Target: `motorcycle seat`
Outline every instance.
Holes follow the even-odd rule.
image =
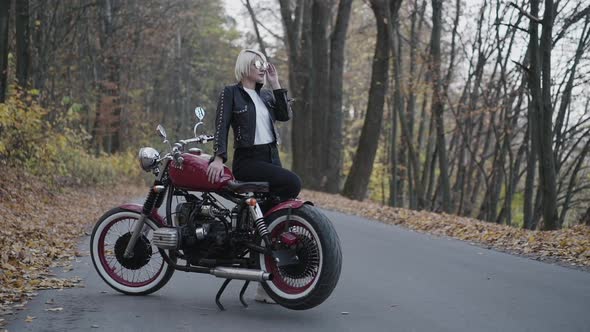
[[[250,182],[234,181],[230,181],[227,186],[226,189],[236,193],[262,192],[269,192],[269,182]]]

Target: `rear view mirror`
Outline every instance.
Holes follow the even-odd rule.
[[[201,107],[196,107],[195,110],[195,114],[199,121],[202,121],[205,115],[205,110]]]
[[[202,121],[205,115],[205,110],[201,107],[199,106],[195,108],[194,112],[199,121],[198,122],[193,129],[195,137],[197,137],[197,130],[199,125],[203,124]]]
[[[163,126],[160,124],[159,124],[156,129],[159,135],[165,140],[167,139],[167,135],[165,130]]]

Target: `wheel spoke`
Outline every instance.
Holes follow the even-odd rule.
[[[277,274],[277,278],[275,283],[281,290],[285,286],[285,291],[292,292],[298,292],[302,289],[304,290],[313,284],[318,275],[321,262],[321,256],[320,249],[317,237],[313,235],[308,226],[292,219],[288,221],[290,224],[288,228],[283,227],[282,222],[273,227],[272,234],[273,241],[277,239],[282,231],[286,230],[296,236],[298,240],[298,245],[294,248],[300,260],[298,264],[282,267],[278,267],[272,259],[268,259],[266,263],[270,265],[270,270]]]
[[[107,259],[109,264],[115,262],[113,263],[117,263],[116,258],[114,257],[107,257]]]

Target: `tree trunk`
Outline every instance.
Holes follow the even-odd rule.
[[[527,131],[525,137],[528,146],[525,185],[523,212],[523,228],[533,230],[534,200],[533,196],[535,191],[534,187],[536,175],[536,167],[538,152],[538,135],[536,134],[537,126],[535,123],[535,114],[534,105],[531,100],[528,105],[528,114]],[[531,49],[529,47],[529,57],[532,57]],[[529,82],[529,92],[531,93],[531,87]]]
[[[492,143],[492,124],[489,129],[484,126],[485,118],[483,115],[480,119],[480,123],[478,137],[484,136],[484,141],[481,150],[481,161],[477,162],[476,160],[477,156],[473,156],[474,163],[478,171],[475,176],[471,193],[467,193],[470,197],[469,201],[471,206],[475,206],[482,182],[485,186],[484,190],[488,191],[490,184],[490,180],[486,177],[485,168],[485,163],[489,155],[488,151]],[[491,124],[495,122],[496,113],[492,112],[487,122]],[[479,145],[477,145],[473,153],[479,149]]]
[[[535,188],[536,193],[535,194],[535,195],[532,220],[531,225],[531,230],[535,230],[539,228],[539,222],[541,221],[542,213],[542,209],[543,199],[542,190],[539,185],[539,187]]]
[[[313,169],[313,158],[308,158],[313,148],[309,137],[312,126],[311,91],[310,80],[312,50],[311,33],[311,0],[297,0],[295,9],[291,9],[290,0],[279,0],[281,16],[286,36],[285,40],[289,62],[289,87],[295,100],[293,105],[294,113],[292,121],[292,153],[293,159],[292,170],[300,176],[304,187],[308,187],[314,183]]]
[[[497,208],[499,201],[499,197],[504,176],[503,167],[505,163],[506,156],[510,147],[509,143],[510,138],[506,135],[501,143],[497,138],[496,141],[496,146],[491,171],[490,180],[486,180],[487,183],[485,195],[482,202],[478,218],[479,219],[493,222],[497,220]],[[505,115],[502,115],[502,120],[506,127],[510,126],[506,114],[508,111],[509,103],[504,111]],[[493,122],[489,126],[496,126]]]
[[[553,22],[553,0],[546,0],[542,23],[543,27],[540,41],[538,35],[538,22],[531,19],[529,28],[530,42],[530,52],[529,87],[536,118],[535,124],[537,128],[536,132],[538,139],[539,174],[540,188],[542,195],[543,230],[550,230],[556,229],[558,225],[556,202],[556,185],[555,162],[553,151],[552,118],[551,89],[551,37]],[[531,17],[538,17],[539,11],[539,0],[531,0]]]
[[[580,220],[580,224],[585,224],[586,226],[590,226],[590,206],[589,206],[585,213]]]
[[[430,210],[433,211],[435,210],[436,200],[436,191],[433,189],[439,185],[436,183],[437,179],[435,177],[435,172],[438,155],[437,147],[434,141],[436,136],[433,133],[431,140],[431,149],[434,148],[434,151],[432,151],[430,159],[430,163],[428,169],[425,168],[425,172],[428,172],[428,181],[429,181],[427,190],[426,195],[427,199],[431,202],[430,206]],[[431,120],[432,125],[434,125],[434,119]],[[434,130],[434,126],[432,129]]]
[[[455,70],[456,46],[456,41],[458,37],[458,28],[461,11],[461,0],[456,0],[455,11],[455,17],[453,23],[449,64],[444,82],[443,83],[443,96],[447,97],[448,93],[448,89]],[[463,163],[464,155],[464,148],[461,148],[460,144],[456,144],[458,150],[460,150],[459,157],[457,175],[457,179],[461,175],[461,171]],[[456,142],[460,135],[454,135],[452,140],[451,146],[456,145],[452,143],[455,141]],[[451,162],[452,166],[454,164],[452,160]],[[452,170],[449,172],[452,173]]]
[[[17,64],[16,75],[19,86],[26,87],[28,83],[28,77],[30,60],[29,41],[29,0],[16,0],[16,66]]]
[[[431,114],[428,120],[429,121],[425,154],[425,161],[422,168],[422,172],[421,183],[423,184],[423,188],[425,188],[424,197],[424,209],[426,206],[426,202],[431,199],[433,183],[434,183],[432,165],[434,165],[436,157],[436,153],[434,129],[434,118]],[[426,121],[425,120],[426,114],[426,91],[424,97],[422,113],[422,122]],[[423,135],[419,135],[420,137]]]
[[[0,103],[4,103],[6,98],[7,87],[8,67],[8,58],[9,46],[8,42],[9,20],[9,16],[11,0],[0,0]]]
[[[395,102],[389,98],[388,101],[389,119],[386,118],[386,123],[389,122],[391,126],[389,136],[386,141],[387,145],[389,145],[389,157],[387,161],[389,164],[389,199],[388,204],[393,207],[400,206],[397,200],[398,194],[398,182],[396,182],[398,162],[398,154],[397,149],[398,145],[397,138],[397,131],[398,125],[396,107],[397,107]],[[394,98],[395,100],[395,91],[394,94]]]
[[[330,193],[338,193],[340,190],[343,148],[342,143],[342,120],[343,116],[342,101],[343,78],[344,64],[344,54],[347,28],[348,28],[352,5],[352,0],[340,0],[338,8],[338,12],[335,25],[330,38],[330,78],[329,89],[330,105],[328,119],[327,143],[328,148],[327,159],[327,167],[325,171],[327,180],[325,190]]]
[[[39,27],[32,29],[31,34],[32,38],[31,43],[31,47],[33,55],[31,59],[31,65],[34,70],[31,70],[31,84],[36,89],[43,90],[47,79],[48,62],[51,57],[50,52],[47,51],[47,35],[46,26],[49,25],[45,19],[47,13],[53,11],[52,6],[48,6],[48,2],[42,1],[33,6],[31,14],[34,22],[40,22]],[[53,7],[59,6],[59,2],[54,2]],[[91,127],[88,126],[86,131],[91,132]],[[91,37],[86,34],[86,41]],[[91,50],[86,51],[91,53]],[[88,48],[90,46],[84,45]]]
[[[405,127],[401,130],[409,131],[405,122],[405,118],[402,113],[404,112],[404,102],[402,92],[402,82],[401,78],[402,68],[402,59],[401,45],[399,41],[399,19],[398,12],[401,1],[398,2],[392,2],[389,11],[389,21],[393,23],[388,25],[389,28],[388,33],[390,40],[391,52],[393,60],[393,67],[394,85],[392,105],[392,120],[391,143],[396,149],[392,149],[390,157],[390,166],[392,178],[390,184],[390,198],[389,205],[394,206],[403,207],[403,188],[406,164],[405,157],[405,148],[404,144],[412,144],[405,141],[412,138],[402,134],[398,151],[396,146],[397,132],[397,115],[400,114],[400,126]]]
[[[553,135],[552,131],[553,123],[553,109],[551,91],[551,61],[552,39],[553,19],[554,15],[553,0],[546,0],[543,18],[543,26],[540,43],[540,47],[542,54],[542,84],[543,88],[542,93],[543,104],[542,113],[542,131],[540,151],[540,161],[539,165],[542,165],[541,178],[543,182],[543,208],[544,230],[553,230],[558,228],[557,202],[556,179],[557,178],[553,148]]]
[[[512,225],[512,202],[521,174],[520,170],[523,158],[527,147],[528,127],[526,128],[523,138],[523,142],[518,149],[516,159],[514,160],[513,152],[509,147],[508,152],[508,165],[509,169],[506,181],[506,186],[504,203],[496,223],[502,223],[503,219],[507,225]],[[525,98],[526,75],[523,75],[518,90],[517,101],[514,107],[514,113],[511,120],[510,127],[506,129],[505,135],[511,136],[509,143],[513,141],[516,136],[515,133],[519,132],[518,127],[518,121],[522,108],[522,104]]]
[[[440,66],[441,58],[441,50],[442,10],[442,0],[432,0],[433,16],[433,23],[431,41],[431,69],[433,84],[432,109],[432,113],[435,118],[435,124],[437,136],[436,140],[437,144],[440,178],[441,182],[442,200],[442,210],[450,214],[452,207],[451,208],[450,186],[444,127],[444,122],[443,115],[444,109]]]
[[[329,45],[327,41],[330,9],[330,4],[326,1],[314,0],[312,7],[312,19],[311,31],[312,41],[312,59],[311,78],[308,82],[312,87],[312,128],[311,132],[312,148],[312,157],[314,169],[312,183],[308,183],[307,187],[317,190],[322,190],[327,183],[327,178],[324,171],[327,167],[327,159],[330,151],[326,149],[327,145],[319,142],[326,142],[328,129],[327,123],[330,104],[329,96],[330,92],[330,82]]]
[[[418,5],[418,0],[414,0],[414,8],[411,15],[410,49],[408,89],[408,99],[407,108],[409,137],[411,137],[409,144],[414,144],[414,121],[416,109],[416,88],[418,81],[416,71],[416,51],[418,44],[418,40],[422,25],[425,6],[427,1],[423,1],[419,10]],[[424,207],[423,200],[423,188],[419,196],[417,192],[419,188],[415,187],[420,180],[420,169],[419,164],[414,165],[412,161],[412,156],[408,160],[411,167],[411,174],[410,179],[415,178],[414,182],[409,193],[409,205],[410,209],[420,209]],[[422,130],[419,130],[419,134],[418,141],[422,139]],[[417,26],[418,13],[421,16],[420,24]],[[421,121],[420,128],[422,129],[424,121]],[[417,148],[420,152],[420,143],[418,143]]]
[[[477,60],[473,74],[468,78],[466,94],[469,94],[469,103],[461,125],[463,128],[463,147],[459,156],[460,160],[465,160],[465,164],[459,164],[457,178],[460,182],[457,186],[457,191],[461,193],[459,203],[461,215],[472,215],[473,207],[471,194],[473,186],[473,180],[474,174],[478,165],[476,152],[480,149],[481,135],[477,135],[482,131],[483,124],[482,119],[483,115],[476,115],[476,110],[480,96],[481,84],[485,66],[487,59],[484,48],[482,35],[484,30],[483,25],[485,17],[487,2],[485,2],[480,9],[480,13],[477,25],[478,30],[476,43],[477,45]],[[467,149],[468,159],[463,155]],[[473,85],[469,84],[473,78]]]
[[[513,198],[519,182],[520,176],[520,169],[526,148],[526,144],[524,142],[520,147],[517,153],[516,160],[512,163],[512,154],[509,150],[509,161],[510,165],[511,165],[506,187],[506,195],[504,201],[504,205],[498,217],[497,223],[502,223],[502,220],[505,220],[505,224],[510,225],[512,224],[512,204]]]
[[[387,4],[383,1],[371,0],[371,6],[376,19],[377,31],[377,41],[372,66],[371,83],[369,91],[369,96],[366,115],[357,150],[353,162],[350,173],[346,181],[343,191],[343,195],[350,198],[358,200],[363,200],[366,195],[367,188],[372,170],[378,142],[383,114],[384,103],[388,85],[389,53],[390,47],[387,23]]]
[[[279,3],[280,6],[281,20],[285,34],[284,41],[288,59],[289,79],[289,87],[291,96],[295,98],[296,102],[292,106],[295,112],[300,112],[300,104],[298,100],[301,96],[301,88],[297,85],[296,72],[298,61],[298,42],[299,38],[297,38],[298,33],[301,29],[301,24],[296,24],[301,21],[302,15],[296,14],[303,11],[303,0],[297,1],[297,8],[294,14],[290,7],[288,0],[280,0]],[[295,132],[298,128],[300,120],[300,116],[296,113],[291,122],[291,146],[292,156],[296,155],[295,151],[301,149],[302,140],[295,140],[295,137],[302,137],[300,135],[296,135]],[[291,167],[304,181],[301,171],[304,167],[298,158],[294,158]]]
[[[296,101],[294,105],[294,116],[292,124],[292,143],[293,169],[301,178],[305,187],[334,193],[339,192],[342,163],[342,80],[344,62],[344,50],[352,0],[343,0],[339,2],[338,11],[333,31],[329,34],[330,20],[333,1],[307,0],[298,0],[292,9],[293,1],[280,0],[281,15],[286,35],[285,41],[289,60],[289,84]]]
[[[402,2],[392,2],[390,8],[390,21],[394,23],[390,25],[389,35],[392,48],[392,54],[394,67],[393,71],[395,86],[393,97],[393,106],[394,126],[392,144],[395,144],[395,135],[397,128],[396,113],[399,117],[399,121],[402,134],[402,146],[405,151],[397,156],[392,148],[391,163],[392,181],[390,191],[390,205],[395,206],[403,206],[403,180],[407,174],[410,203],[411,208],[424,208],[423,191],[423,184],[420,177],[418,155],[413,143],[413,109],[415,105],[411,105],[412,109],[409,116],[405,113],[402,90],[402,82],[401,75],[403,71],[401,57],[402,59],[401,43],[399,31],[399,17],[398,13]],[[406,171],[399,170],[406,166]],[[406,156],[407,151],[407,162],[404,160]],[[397,165],[402,164],[401,168]]]
[[[309,138],[313,129],[313,112],[312,95],[314,87],[311,82],[312,58],[311,13],[311,2],[307,1],[303,17],[299,55],[295,76],[298,92],[300,109],[294,115],[292,132],[293,142],[298,141],[297,150],[293,149],[293,160],[294,166],[298,165],[301,170],[301,174],[294,168],[295,173],[300,174],[304,187],[311,187],[316,179],[313,158],[308,157],[312,154],[314,142]]]

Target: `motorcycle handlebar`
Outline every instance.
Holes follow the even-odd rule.
[[[205,143],[214,139],[214,136],[208,135],[202,135],[202,142]]]
[[[182,165],[184,159],[182,156],[183,147],[187,144],[195,142],[200,143],[206,143],[214,139],[214,136],[208,135],[201,135],[198,137],[194,138],[185,140],[181,140],[177,143],[175,143],[171,153],[172,159],[173,160],[174,160],[177,165]]]
[[[209,141],[213,140],[214,137],[210,135],[200,135],[199,137],[183,140],[182,140],[179,142],[183,145],[181,146],[187,145],[187,144],[196,142],[197,143],[206,143]]]

